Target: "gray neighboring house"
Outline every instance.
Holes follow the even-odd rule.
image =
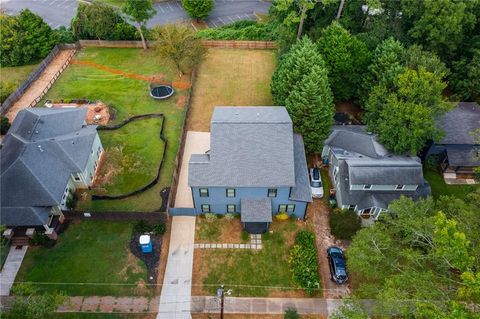
[[[284,107],[215,107],[211,121],[211,148],[206,154],[194,154],[190,157],[188,183],[191,188],[196,214],[213,213],[218,214],[239,213],[245,229],[251,233],[262,233],[267,231],[273,215],[280,213],[292,214],[299,218],[304,218],[307,205],[312,200],[303,141],[301,136],[293,133],[292,121]]]
[[[430,187],[423,177],[422,163],[418,157],[412,156],[395,155],[387,151],[377,140],[375,135],[367,132],[364,126],[334,126],[331,134],[326,141],[322,154],[323,160],[328,160],[329,166],[329,172],[334,184],[337,203],[339,208],[352,210],[364,218],[376,220],[382,212],[387,210],[389,203],[403,195],[415,199],[427,197],[431,194]]]
[[[470,133],[480,128],[480,105],[473,102],[460,102],[459,105],[440,118],[437,124],[440,129],[443,130],[445,135],[441,141],[432,145],[429,150],[427,156],[433,155],[437,155],[445,178],[449,178],[453,179],[465,177],[472,177],[474,168],[480,166],[480,144],[476,143]]]
[[[12,232],[22,232],[28,229],[30,235],[36,231],[44,232],[52,238],[56,238],[55,227],[58,223],[63,221],[62,210],[66,210],[69,197],[78,188],[86,188],[92,185],[103,148],[95,126],[85,124],[86,109],[80,108],[49,109],[43,108],[28,108],[19,112],[5,137],[0,151],[1,161],[1,173],[0,177],[1,187],[1,200],[0,223],[10,228],[7,232],[7,236],[11,236]]]

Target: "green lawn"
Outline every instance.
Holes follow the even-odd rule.
[[[233,290],[233,296],[284,296],[297,297],[304,296],[303,291],[294,289],[295,285],[292,280],[287,259],[290,247],[293,246],[295,235],[298,231],[305,227],[303,223],[289,220],[285,221],[274,221],[270,228],[274,232],[262,235],[263,249],[256,251],[252,250],[226,249],[213,250],[203,249],[195,250],[194,272],[193,279],[194,289],[193,294],[215,294],[219,284],[225,284],[227,288]],[[285,289],[269,289],[264,287],[288,287]],[[240,287],[243,285],[254,287]]]
[[[31,65],[20,66],[14,67],[0,67],[0,86],[2,101],[16,89],[28,76],[38,65],[36,63]]]
[[[446,184],[441,174],[434,170],[430,169],[424,169],[424,177],[429,183],[431,187],[433,197],[436,198],[443,195],[452,195],[460,199],[464,200],[466,195],[474,191],[478,188],[480,188],[480,185],[452,185]]]
[[[147,272],[144,263],[130,253],[128,247],[132,231],[132,223],[124,222],[100,221],[82,221],[69,226],[68,230],[60,236],[55,246],[51,248],[33,247],[29,249],[16,278],[16,282],[27,282],[38,283],[38,288],[43,291],[63,290],[69,295],[110,295],[114,296],[133,295],[150,295],[150,289],[138,286],[147,281]]]
[[[170,99],[162,101],[152,99],[148,92],[148,85],[146,81],[130,78],[91,66],[71,64],[56,82],[44,99],[72,99],[85,98],[91,100],[100,100],[114,108],[116,113],[113,123],[117,123],[133,115],[152,113],[165,113],[165,121],[164,134],[168,142],[163,166],[158,184],[144,193],[121,200],[99,201],[84,200],[79,203],[79,209],[95,211],[151,211],[157,209],[161,206],[160,190],[170,186],[182,123],[185,115],[184,103],[188,90],[176,89],[175,95]],[[143,123],[131,123],[113,134],[119,134],[118,138],[110,137],[111,132],[101,132],[102,140],[106,148],[120,147],[122,143],[126,145],[124,151],[140,152],[134,156],[138,169],[121,167],[124,173],[126,168],[130,174],[134,172],[132,178],[122,179],[122,174],[118,174],[118,185],[112,184],[106,187],[113,192],[119,192],[127,188],[127,184],[133,181],[135,185],[144,185],[150,182],[154,166],[159,164],[160,159],[158,133],[159,125],[149,125],[159,120],[149,120]],[[172,66],[160,63],[152,50],[144,51],[139,49],[97,48],[85,48],[76,55],[75,60],[87,61],[133,74],[143,76],[161,76],[167,81],[176,80],[177,73]],[[184,76],[180,81],[189,82],[188,77]],[[129,139],[121,141],[120,134]],[[90,194],[99,191],[93,189]]]
[[[98,188],[103,188],[108,195],[118,195],[128,193],[140,188],[156,177],[163,153],[164,143],[159,137],[159,133],[162,125],[162,119],[158,118],[152,118],[150,119],[142,119],[131,122],[119,129],[111,131],[101,131],[100,136],[105,150],[105,157],[104,162],[97,177],[99,181]],[[136,134],[141,131],[143,134]],[[101,190],[96,193],[103,193]]]

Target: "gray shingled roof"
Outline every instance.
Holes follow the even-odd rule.
[[[0,177],[0,186],[2,190],[0,200],[2,209],[1,219],[16,220],[20,225],[26,213],[33,212],[32,207],[43,207],[59,205],[69,178],[72,173],[84,171],[89,157],[92,145],[97,134],[95,126],[86,126],[84,122],[86,110],[82,108],[54,109],[29,108],[19,112],[3,142],[0,152],[1,156],[0,164],[2,169]],[[14,212],[19,212],[17,216],[11,216]],[[3,209],[8,207],[12,209]]]
[[[374,161],[370,162],[368,166],[359,165],[353,160],[347,160],[349,171],[350,184],[355,185],[415,185],[423,184],[423,172],[421,163],[409,163],[412,165],[402,165],[402,163],[394,164],[396,163],[386,163],[384,162],[376,164]]]
[[[476,129],[480,128],[480,107],[477,103],[471,102],[460,102],[458,106],[454,108],[449,112],[440,118],[438,122],[438,127],[444,131],[445,135],[443,139],[438,144],[473,144],[473,139],[470,133]]]
[[[272,213],[271,200],[268,198],[262,198],[258,199],[250,198],[241,198],[241,222],[272,222]]]
[[[306,161],[305,150],[302,136],[299,134],[294,134],[294,151],[295,173],[295,187],[292,187],[289,200],[308,202],[312,202],[311,190],[309,181],[308,170]]]
[[[211,124],[211,149],[208,155],[202,157],[194,156],[189,163],[189,186],[194,187],[208,186],[213,187],[223,187],[227,186],[236,187],[290,187],[295,186],[295,175],[292,122],[284,107],[216,107],[213,114]]]
[[[1,224],[8,227],[15,226],[28,226],[43,225],[47,224],[51,211],[51,207],[1,207],[2,210],[1,215]]]
[[[349,151],[358,153],[373,158],[385,156],[388,152],[377,140],[376,135],[367,132],[365,126],[353,125],[341,126],[337,125],[332,127],[332,132],[324,143],[330,147],[337,147]]]
[[[447,146],[446,148],[448,159],[449,165],[454,166],[480,166],[480,146],[477,147],[468,145],[457,145],[453,146]]]

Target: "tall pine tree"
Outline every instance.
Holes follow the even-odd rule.
[[[274,105],[285,105],[285,102],[294,87],[301,81],[305,74],[309,73],[314,65],[319,65],[322,69],[324,66],[324,62],[315,44],[307,37],[303,37],[283,56],[277,68],[272,77],[271,89]]]
[[[333,96],[329,84],[327,71],[322,60],[320,58],[321,64],[312,66],[294,88],[289,96],[286,100],[285,104],[294,124],[294,130],[302,135],[304,140],[306,151],[309,153],[316,153],[321,152],[323,141],[328,137],[333,120],[334,111]]]

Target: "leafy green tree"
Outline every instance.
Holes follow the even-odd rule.
[[[126,0],[122,8],[123,13],[127,15],[130,20],[134,21],[137,25],[137,29],[141,37],[143,48],[147,49],[146,42],[143,33],[142,28],[145,27],[146,22],[150,19],[155,15],[156,11],[153,7],[152,0]]]
[[[295,86],[301,81],[305,74],[309,73],[311,69],[314,65],[319,65],[322,69],[324,66],[324,62],[315,44],[307,37],[304,37],[293,45],[288,52],[283,55],[272,77],[271,88],[273,103],[276,105],[285,105],[286,100]]]
[[[428,49],[436,53],[445,58],[452,58],[468,33],[473,29],[476,19],[475,14],[471,8],[475,5],[475,1],[465,0],[412,0],[412,1],[402,1],[402,11],[406,20],[410,20],[411,26],[408,32],[412,38],[422,44]]]
[[[156,41],[155,46],[156,51],[159,57],[175,65],[181,76],[195,67],[204,55],[205,53],[205,49],[202,45],[199,39],[195,38],[195,32],[187,26],[182,24],[169,24],[161,26],[158,25],[152,29],[152,38]]]
[[[11,125],[8,118],[3,116],[1,116],[0,119],[0,135],[6,135]]]
[[[58,40],[56,33],[43,21],[41,17],[33,13],[29,10],[25,9],[15,16],[8,16],[0,13],[0,22],[2,27],[0,29],[0,65],[5,66],[13,66],[29,64],[36,62],[47,56]]]
[[[285,309],[284,319],[300,319],[300,315],[298,313],[296,309],[287,309],[286,311]]]
[[[214,7],[214,1],[212,0],[182,0],[182,5],[186,12],[188,16],[199,21],[204,19],[208,17],[209,13],[211,12]]]
[[[136,28],[125,22],[122,18],[112,6],[98,2],[94,2],[91,4],[79,3],[76,16],[72,19],[71,28],[75,36],[80,39],[116,40],[137,40]]]
[[[334,110],[333,97],[329,86],[326,68],[315,64],[294,88],[284,103],[292,119],[295,131],[301,134],[304,140],[305,148],[308,153],[317,153],[321,152],[323,145],[323,141],[328,137],[333,121]]]
[[[480,49],[473,49],[470,57],[466,56],[457,61],[453,62],[453,70],[450,83],[454,89],[456,94],[461,100],[472,101],[480,101]]]
[[[319,49],[326,63],[329,74],[329,78],[335,101],[350,100],[348,99],[357,98],[361,90],[361,86],[364,74],[366,73],[371,54],[365,44],[352,35],[337,22],[333,22],[330,26],[323,30],[322,35],[318,42]]]
[[[447,111],[449,107],[442,95],[443,90],[447,85],[433,73],[429,72],[422,66],[418,71],[406,68],[395,78],[392,88],[388,88],[385,84],[381,83],[373,88],[365,104],[367,122],[369,130],[378,133],[379,139],[388,149],[396,153],[404,153],[417,154],[429,139],[438,140],[442,132],[436,127],[436,119]]]
[[[46,293],[38,294],[38,290],[29,284],[23,284],[19,285],[15,285],[12,290],[13,293],[16,297],[10,309],[3,314],[5,319],[25,319],[23,318],[39,319],[54,318],[54,314],[58,306],[59,306],[66,300],[66,296],[62,293]]]

